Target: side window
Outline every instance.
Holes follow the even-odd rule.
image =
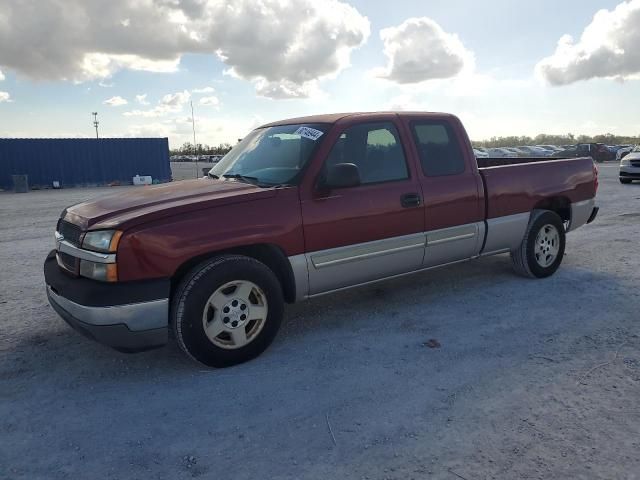
[[[443,176],[460,174],[464,172],[465,168],[465,163],[463,154],[458,141],[452,128],[446,122],[418,122],[413,125],[414,136],[423,172],[427,176]]]
[[[356,125],[345,130],[335,143],[324,165],[329,166],[339,163],[352,163],[358,166],[362,184],[380,183],[405,179],[409,178],[408,170],[402,146],[397,130],[391,122]]]

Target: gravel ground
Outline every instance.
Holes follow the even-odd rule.
[[[226,370],[208,370],[185,359],[174,344],[145,354],[125,355],[100,346],[72,331],[46,303],[41,265],[53,243],[52,234],[58,215],[64,206],[108,192],[106,188],[0,194],[0,443],[0,478],[57,479],[184,479],[188,478],[277,479],[480,479],[567,478],[640,479],[640,363],[639,288],[640,185],[620,186],[616,166],[602,166],[598,221],[569,235],[564,263],[556,275],[546,280],[528,280],[512,275],[508,255],[488,258],[326,297],[288,307],[282,330],[272,347],[255,361]]]

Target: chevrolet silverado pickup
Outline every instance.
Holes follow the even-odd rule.
[[[599,174],[592,158],[476,158],[461,121],[449,114],[384,112],[322,115],[274,122],[255,129],[230,151],[204,178],[136,188],[69,207],[62,212],[55,233],[56,248],[46,258],[44,269],[47,295],[52,306],[69,325],[92,339],[122,351],[141,351],[166,344],[170,332],[186,355],[208,366],[225,367],[252,359],[265,350],[277,334],[284,312],[284,304],[433,268],[490,255],[509,253],[516,273],[539,279],[554,274],[563,259],[566,233],[594,220],[598,210],[595,201]]]

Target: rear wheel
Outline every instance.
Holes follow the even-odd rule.
[[[272,342],[279,328],[283,316],[284,304],[281,287],[275,275],[267,266],[252,258],[241,256],[222,256],[200,264],[187,275],[177,289],[172,302],[172,320],[175,336],[182,350],[190,357],[206,365],[214,367],[226,367],[247,361],[261,354]]]
[[[632,180],[628,178],[624,178],[620,177],[619,179],[621,184],[629,184],[633,181]]]
[[[565,229],[561,218],[554,212],[546,210],[534,210],[521,245],[515,250],[511,252],[511,258],[515,271],[520,275],[532,278],[544,278],[554,274],[561,264],[565,248]]]

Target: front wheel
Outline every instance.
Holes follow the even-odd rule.
[[[215,258],[200,264],[187,274],[175,292],[172,302],[171,318],[176,339],[182,350],[193,359],[210,367],[227,367],[247,361],[259,355],[270,345],[278,331],[284,311],[284,301],[281,287],[274,273],[265,265],[250,257],[228,255]]]
[[[553,274],[559,267],[563,259],[565,247],[565,229],[561,218],[554,212],[546,210],[533,210],[523,241],[517,249],[511,252],[512,263],[516,272],[521,275],[532,278],[544,278]]]

